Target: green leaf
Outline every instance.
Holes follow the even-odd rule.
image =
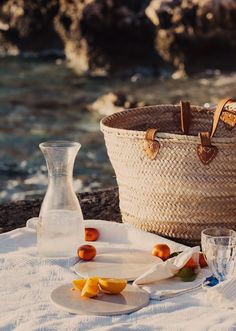
[[[183,252],[181,251],[177,252],[175,252],[171,253],[169,258],[171,258],[177,256],[181,253]]]
[[[194,271],[194,269],[185,267],[181,269],[180,269],[176,275],[176,276],[181,278],[182,281],[186,282],[190,282],[195,280],[197,276],[197,275]]]

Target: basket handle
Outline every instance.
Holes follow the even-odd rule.
[[[189,129],[191,121],[191,112],[190,103],[188,102],[180,101],[180,105],[181,121],[181,128],[182,132],[186,135],[189,133]]]
[[[223,98],[218,104],[214,114],[212,126],[210,134],[211,139],[213,137],[217,129],[219,123],[220,117],[223,111],[225,106],[229,103],[232,103],[234,100],[230,98]]]
[[[211,143],[211,139],[214,135],[217,129],[219,123],[220,117],[223,111],[225,106],[229,103],[233,102],[234,101],[230,98],[223,98],[218,104],[215,111],[213,118],[212,126],[210,132],[201,132],[200,134],[200,138],[201,142],[197,147],[197,153],[202,163],[205,165],[209,164],[216,156],[218,152],[218,151],[217,147],[212,145]]]

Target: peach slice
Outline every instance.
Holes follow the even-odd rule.
[[[74,290],[78,290],[82,291],[83,288],[86,282],[86,279],[77,279],[72,281],[73,288]]]
[[[85,297],[90,298],[97,296],[99,292],[99,287],[98,285],[99,281],[98,277],[94,277],[92,278],[88,278],[85,283],[85,285],[84,285],[81,293],[81,297]]]
[[[123,291],[127,284],[127,281],[123,279],[105,278],[99,278],[99,285],[102,291],[109,294],[118,294]]]

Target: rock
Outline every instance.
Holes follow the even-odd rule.
[[[118,189],[115,187],[88,193],[82,193],[78,196],[80,200],[81,206],[83,213],[85,219],[101,219],[111,221],[121,222],[121,217],[119,207]],[[12,230],[16,228],[25,226],[27,220],[32,217],[38,217],[42,199],[37,199],[33,200],[25,200],[7,203],[0,204],[0,233]]]
[[[55,29],[63,42],[64,46],[64,50],[65,54],[71,65],[79,74],[88,71],[90,68],[88,50],[88,45],[86,39],[83,38],[81,34],[80,21],[81,23],[84,8],[87,4],[91,2],[90,0],[81,1],[73,0],[70,1],[66,0],[61,0],[58,11],[54,21],[55,25]]]
[[[51,50],[63,50],[63,44],[59,36],[54,27],[54,18],[58,11],[59,5],[58,0],[39,0],[35,1],[31,0],[2,0],[0,3],[0,53],[15,54],[23,52],[43,52]]]
[[[159,68],[164,65],[173,67],[180,72],[198,70],[209,68],[231,69],[235,67],[236,37],[236,4],[234,0],[116,0],[3,0],[0,3],[0,54],[20,54],[24,52],[46,52],[55,50],[64,52],[71,64],[79,73],[88,71],[96,75],[103,75],[114,72],[127,71],[133,73],[138,72],[144,68]]]
[[[180,70],[186,69],[188,71],[200,70],[206,68],[221,68],[225,69],[235,67],[236,39],[236,4],[234,0],[162,0],[152,0],[146,10],[146,14],[156,27],[156,50],[165,61],[169,62]]]
[[[158,64],[159,58],[155,53],[153,39],[154,26],[148,19],[145,14],[145,9],[148,1],[138,0],[119,1],[115,0],[89,0],[81,1],[73,0],[71,1],[61,0],[58,16],[55,18],[56,28],[64,43],[66,56],[71,61],[72,65],[79,72],[83,72],[89,69],[93,74],[100,75],[106,75],[107,72],[112,72],[122,70],[125,68],[134,68]]]
[[[125,108],[130,108],[144,106],[144,102],[139,102],[134,100],[131,96],[127,96],[123,93],[122,92],[118,92],[114,93],[110,92],[110,93],[105,94],[100,97],[94,102],[92,104],[88,105],[88,109],[91,111],[95,112],[103,116],[111,115],[112,114],[121,111]]]

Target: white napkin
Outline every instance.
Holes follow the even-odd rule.
[[[229,280],[222,282],[217,285],[216,286],[207,288],[205,292],[202,295],[205,302],[205,303],[209,305],[210,303],[224,308],[236,308],[236,277]]]
[[[179,277],[174,277],[178,272],[186,263],[191,257],[198,260],[200,249],[198,245],[197,247],[189,248],[185,250],[177,256],[169,259],[165,262],[161,261],[135,280],[133,284],[138,286],[147,291],[150,295],[152,299],[162,300],[188,292],[200,288],[203,281],[209,274],[209,271],[204,269],[200,270],[195,280],[191,282],[185,282],[181,281]]]

